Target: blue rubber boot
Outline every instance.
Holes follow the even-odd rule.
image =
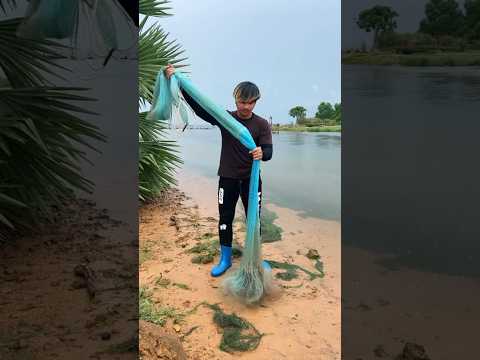
[[[211,271],[211,275],[214,277],[217,277],[223,274],[227,269],[231,267],[231,265],[232,247],[225,246],[221,245],[221,256],[219,264],[213,267]]]
[[[270,271],[271,273],[272,269],[269,263],[265,260],[263,260],[262,263],[263,269],[266,271]]]

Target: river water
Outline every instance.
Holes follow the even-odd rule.
[[[298,211],[301,215],[321,218],[331,220],[340,221],[341,212],[340,205],[340,176],[341,136],[337,133],[310,133],[288,132],[273,135],[273,156],[270,161],[261,163],[261,173],[263,184],[264,199],[277,205]],[[187,130],[180,136],[176,137],[181,147],[181,155],[184,162],[184,167],[195,174],[212,178],[217,177],[217,173],[221,146],[221,136],[218,128],[204,130]]]

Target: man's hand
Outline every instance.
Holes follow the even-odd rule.
[[[260,147],[256,147],[255,149],[249,152],[250,153],[252,154],[253,158],[253,160],[261,160],[263,156],[262,148]]]
[[[165,77],[166,75],[167,79],[170,79],[171,75],[175,72],[175,69],[173,65],[169,64],[168,64],[164,71],[165,73]]]

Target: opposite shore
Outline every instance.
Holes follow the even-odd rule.
[[[286,125],[274,126],[276,125],[272,126],[272,132],[286,131],[289,132],[341,132],[341,125],[337,125],[315,126],[310,127],[306,126]]]
[[[429,53],[421,52],[410,54],[395,53],[390,51],[350,52],[346,52],[342,53],[342,64],[351,65],[388,65],[411,66],[480,66],[480,51],[473,51],[455,52],[435,52]]]
[[[341,132],[341,125],[336,125],[314,126],[308,126],[288,125],[272,125],[272,132],[277,133],[281,131],[292,132]],[[207,130],[214,129],[214,127],[191,127],[188,129],[203,130]]]

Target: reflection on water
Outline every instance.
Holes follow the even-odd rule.
[[[314,138],[315,143],[320,147],[327,148],[335,148],[337,149],[341,147],[341,137],[339,136],[334,136],[318,134]]]
[[[478,209],[480,201],[478,163],[479,144],[478,137],[479,131],[463,131],[462,124],[467,124],[470,129],[477,123],[480,95],[480,71],[476,68],[425,68],[345,66],[342,74],[344,102],[342,205],[342,242],[373,250],[398,254],[396,261],[416,268],[456,274],[480,275]]]
[[[480,80],[479,71],[471,68],[467,70],[455,68],[450,70],[448,72],[437,70],[421,73],[419,75],[419,81],[423,89],[422,93],[425,95],[425,99],[432,101],[458,100],[461,101],[480,101]]]
[[[294,132],[290,133],[287,140],[288,142],[288,144],[295,146],[301,145],[305,145],[305,134],[301,133],[292,133]]]
[[[262,163],[261,175],[263,180],[265,200],[270,201],[280,206],[286,207],[299,211],[306,216],[311,216],[340,221],[340,159],[341,137],[338,133],[307,133],[288,132],[273,135],[274,150],[272,160]],[[185,167],[192,171],[205,176],[216,177],[220,155],[221,139],[218,129],[210,130],[191,130],[183,135],[178,139],[180,144]]]
[[[389,67],[381,66],[344,66],[343,90],[347,94],[351,94],[358,98],[369,98],[374,101],[381,98],[386,98],[390,101],[397,97],[414,101],[410,106],[419,101],[432,104],[437,103],[441,104],[447,101],[480,101],[480,69],[471,67],[466,68],[458,67],[451,68],[439,67],[441,68],[431,67],[418,68],[393,66]]]

